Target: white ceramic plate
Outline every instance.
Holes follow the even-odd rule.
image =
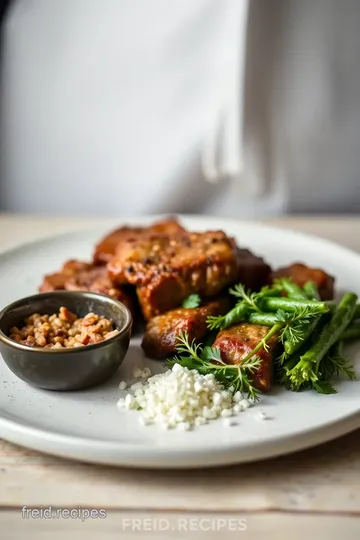
[[[155,426],[143,427],[138,422],[138,411],[120,411],[115,405],[122,394],[117,387],[121,379],[130,380],[133,366],[149,364],[153,371],[161,369],[161,364],[144,358],[137,337],[131,344],[128,355],[116,376],[108,383],[95,389],[70,393],[50,392],[34,389],[18,379],[9,371],[4,362],[0,361],[0,437],[21,445],[52,454],[91,462],[140,467],[176,468],[209,466],[262,459],[302,449],[334,438],[360,427],[360,381],[337,383],[338,394],[325,396],[310,392],[296,394],[277,387],[258,404],[240,415],[236,426],[226,428],[219,419],[190,432],[164,431]],[[200,217],[185,217],[182,222],[193,230],[222,229],[236,237],[239,243],[262,255],[275,267],[299,260],[314,266],[320,266],[337,277],[337,291],[352,290],[360,294],[360,256],[331,243],[298,233],[265,227],[254,224]],[[68,258],[88,259],[95,243],[106,231],[97,230],[68,234],[32,243],[0,255],[0,291],[1,307],[17,299],[35,293],[44,273],[54,271]],[[349,352],[355,360],[357,373],[360,378],[360,355],[354,346]],[[261,409],[272,419],[261,421],[256,417]],[[126,223],[147,223],[149,219],[141,218]]]

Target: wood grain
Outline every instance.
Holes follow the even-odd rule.
[[[159,471],[126,469],[89,465],[48,456],[22,449],[4,441],[0,441],[0,506],[10,507],[35,506],[50,504],[58,506],[73,506],[82,505],[100,508],[183,510],[213,511],[272,510],[330,512],[342,512],[360,515],[360,429],[348,436],[303,452],[262,462],[207,470],[185,471]]]
[[[320,540],[338,540],[342,538],[349,540],[358,540],[360,533],[360,519],[350,516],[339,516],[332,518],[324,515],[269,512],[218,513],[216,516],[202,513],[134,512],[119,511],[109,512],[105,519],[90,519],[84,522],[75,519],[39,520],[22,519],[18,510],[0,512],[0,540],[62,540],[66,538],[80,540],[100,540],[120,539],[138,540],[146,538],[146,540],[177,540],[181,539],[192,540],[235,540],[257,540],[261,539],[272,540],[302,540],[306,538]],[[239,520],[245,523],[246,529],[238,532],[234,530]],[[153,530],[161,523],[162,531]]]

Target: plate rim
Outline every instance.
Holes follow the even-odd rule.
[[[237,444],[228,445],[224,448],[206,446],[206,453],[203,446],[176,449],[165,447],[146,448],[142,445],[120,443],[108,441],[100,441],[50,432],[16,422],[0,417],[0,435],[7,441],[51,455],[83,462],[121,466],[133,468],[160,469],[208,468],[226,465],[232,465],[270,459],[304,450],[336,439],[360,428],[360,409],[344,417],[319,427],[315,427],[294,435],[284,435],[272,438],[264,443],[260,441],[252,442],[240,448]]]

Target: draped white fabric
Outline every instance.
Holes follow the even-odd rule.
[[[246,0],[16,0],[6,20],[4,35],[2,106],[2,153],[1,208],[10,210],[48,213],[132,215],[153,212],[205,212],[240,217],[303,210],[326,211],[359,209],[360,128],[360,3],[355,0],[250,0],[248,17]],[[245,84],[245,117],[242,121],[243,80]],[[245,79],[243,64],[245,46],[246,50]]]

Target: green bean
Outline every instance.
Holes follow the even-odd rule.
[[[278,368],[279,375],[284,382],[286,381],[286,386],[291,387],[290,381],[288,377],[289,373],[300,361],[301,356],[305,353],[308,347],[308,343],[303,343],[299,349],[299,350],[294,353],[290,356],[280,361]]]
[[[353,317],[353,321],[360,319],[360,303],[358,303],[357,302],[356,307]],[[331,310],[333,305],[336,305],[336,302],[333,300],[329,300],[331,301],[327,301],[327,304],[330,310]]]
[[[314,315],[316,314],[325,313],[329,311],[328,305],[324,302],[320,302],[313,300],[306,300],[286,298],[265,298],[260,299],[259,306],[263,312],[275,312],[280,309],[281,309],[287,312],[293,312],[299,309],[304,308],[311,308],[315,311]]]
[[[217,316],[209,316],[207,319],[207,325],[210,330],[219,329],[217,330],[222,330],[228,327],[246,320],[248,315],[249,307],[245,302],[240,302],[225,315]]]
[[[310,337],[319,323],[320,317],[314,317],[308,324],[305,328],[302,337],[297,342],[288,340],[285,340],[284,345],[284,349],[286,356],[290,356],[296,352]]]
[[[355,312],[353,318],[353,320],[360,319],[360,304],[357,304],[356,307]]]
[[[300,287],[295,283],[289,279],[280,279],[275,283],[285,292],[289,298],[294,299],[308,300],[309,299],[307,295],[301,287]]]
[[[265,291],[261,290],[260,293],[265,296],[268,297],[282,297],[282,293],[280,289],[269,289]],[[264,286],[263,290],[265,288]]]
[[[335,300],[328,300],[330,301],[326,301],[326,303],[329,309],[329,312],[333,313],[335,310],[338,304]],[[360,319],[360,304],[357,304],[356,307],[353,317],[352,321],[359,319]]]
[[[264,313],[254,312],[248,315],[248,321],[253,324],[265,326],[272,326],[278,323],[279,319],[275,313]]]
[[[282,367],[282,373],[285,375],[287,371],[288,371],[294,368],[300,361],[301,352],[297,350],[297,352],[287,358]]]
[[[344,331],[340,336],[340,340],[347,340],[360,339],[360,322],[358,319],[357,321],[353,321]]]
[[[313,282],[307,282],[303,289],[290,281],[285,280],[282,284],[289,297],[298,299],[319,300],[317,288]],[[297,341],[286,339],[283,344],[284,346],[284,354],[286,358],[293,354],[307,341],[317,325],[319,321],[319,317],[315,317],[304,329],[302,337]]]
[[[357,299],[357,295],[350,293],[346,293],[341,299],[330,320],[323,328],[319,335],[315,339],[312,345],[301,358],[301,363],[304,367],[308,364],[312,365],[315,364],[319,365],[320,361],[329,350],[338,340],[349,324],[355,312]]]
[[[285,355],[289,357],[293,354],[307,341],[318,324],[320,317],[316,317],[305,327],[301,340],[300,338],[297,342],[286,339],[284,342],[284,349]],[[317,287],[314,282],[307,282],[302,289],[295,285],[296,288],[292,288],[295,295],[290,293],[292,292],[289,288],[287,291],[289,296],[291,296],[294,298],[299,298],[314,300],[320,300]]]
[[[314,282],[308,281],[310,282],[306,282],[303,288],[306,294],[309,299],[318,300],[320,300],[320,297],[317,286],[316,285]]]
[[[337,302],[334,300],[329,300],[331,301],[326,301],[327,307],[328,305],[329,312],[333,313],[337,307]]]
[[[331,347],[330,351],[329,349],[329,354],[336,357],[343,357],[344,355],[344,344],[341,338]]]

